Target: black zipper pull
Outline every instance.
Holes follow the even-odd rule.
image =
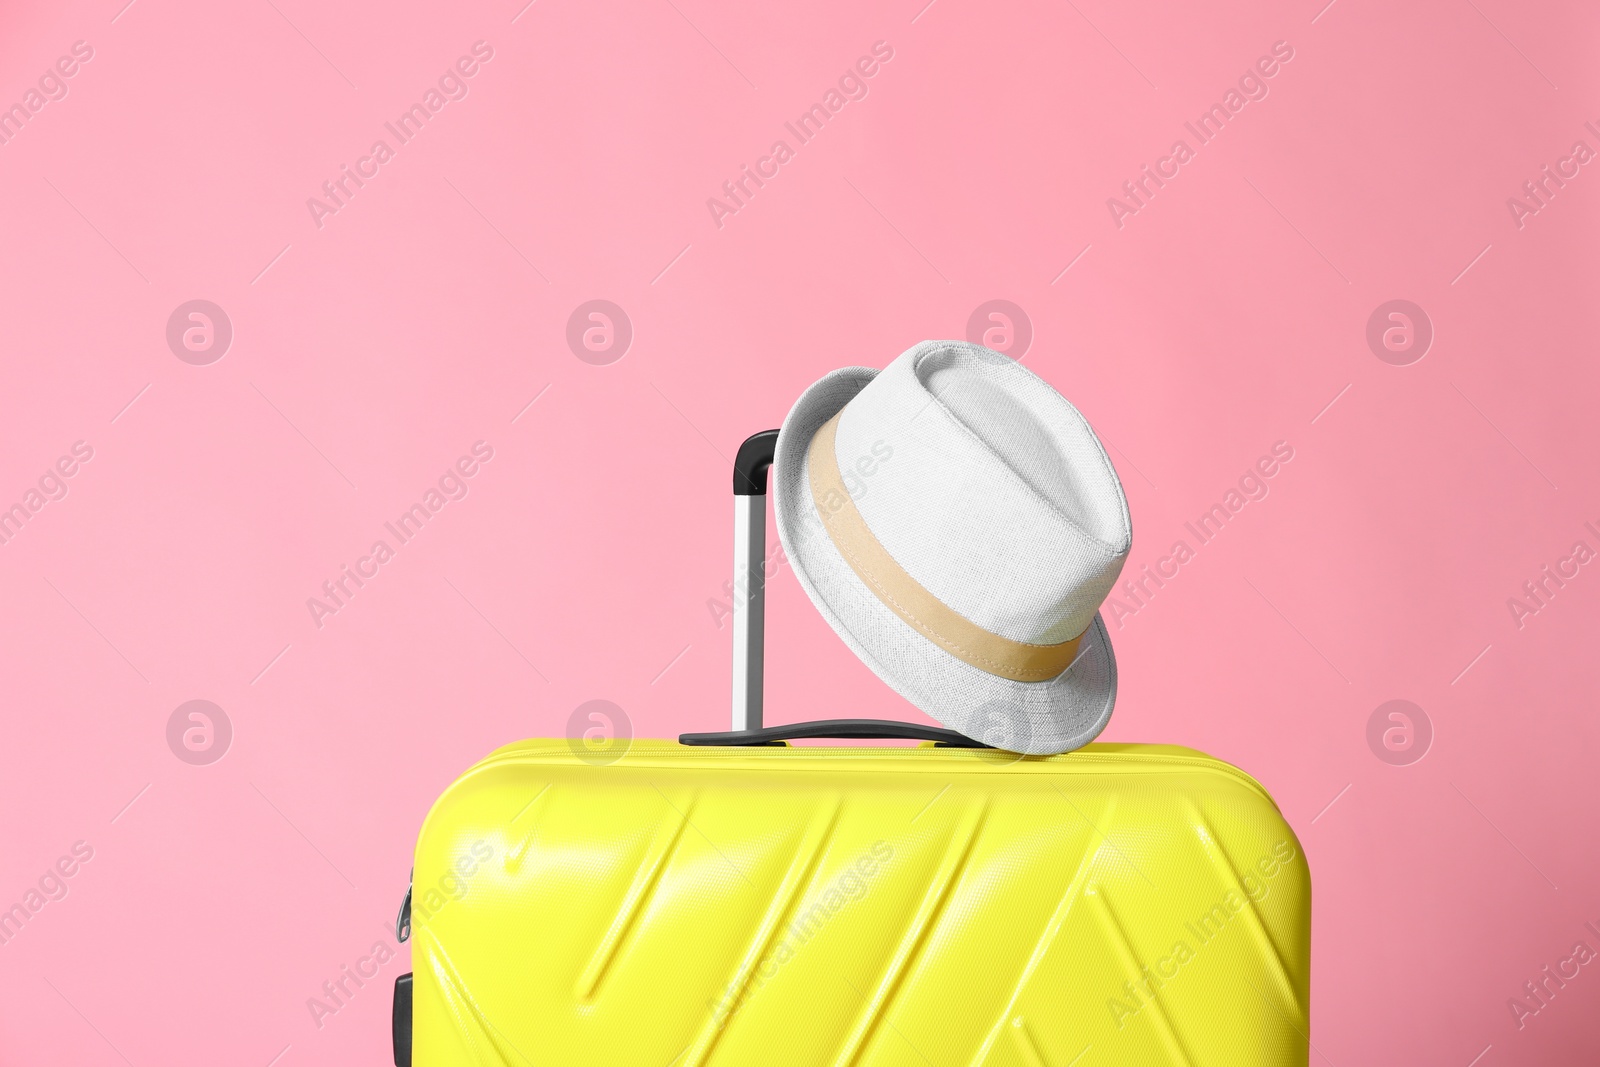
[[[414,873],[413,868],[412,876],[408,878],[408,886],[397,916],[395,926],[396,940],[402,943],[408,940],[411,932],[411,914],[412,880]]]

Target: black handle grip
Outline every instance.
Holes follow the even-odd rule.
[[[768,472],[774,460],[776,442],[779,430],[768,430],[753,435],[745,440],[738,449],[734,463],[733,486],[734,494],[740,496],[763,496],[767,494]]]
[[[983,749],[992,747],[947,729],[900,721],[861,719],[821,720],[740,731],[685,733],[680,735],[678,743],[689,746],[771,746],[787,740],[827,738],[852,739],[904,739],[936,742],[939,747]]]

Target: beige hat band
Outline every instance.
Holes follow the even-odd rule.
[[[843,482],[835,450],[835,438],[842,411],[827,421],[816,433],[809,444],[807,462],[812,499],[830,539],[853,571],[884,605],[913,628],[962,661],[989,674],[1023,683],[1055,678],[1073,664],[1083,635],[1055,645],[1039,645],[1015,641],[980,627],[938,599],[899,565],[868,527]]]

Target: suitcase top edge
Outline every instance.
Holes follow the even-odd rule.
[[[1246,771],[1198,750],[1178,745],[1130,743],[1092,743],[1070,753],[1038,757],[984,749],[937,748],[928,744],[913,746],[849,746],[821,745],[725,748],[686,746],[670,740],[632,739],[622,754],[596,759],[582,749],[582,740],[565,738],[533,738],[511,743],[493,751],[467,770],[456,784],[494,766],[512,762],[570,768],[589,764],[602,775],[608,767],[780,770],[799,772],[843,769],[901,773],[1040,774],[1102,774],[1123,771],[1187,771],[1218,774],[1230,778],[1277,808],[1268,790]]]

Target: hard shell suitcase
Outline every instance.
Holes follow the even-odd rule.
[[[1263,788],[1240,770],[1195,751],[1171,746],[1097,743],[1061,756],[1023,757],[984,748],[947,730],[851,720],[762,728],[760,703],[764,497],[774,431],[747,440],[736,463],[735,731],[596,752],[570,739],[524,741],[499,749],[467,772],[434,805],[420,834],[408,903],[414,974],[402,977],[395,996],[395,1058],[400,1067],[615,1064],[685,1067],[778,1064],[1004,1067],[1090,1067],[1097,1064],[1288,1065],[1308,1063],[1310,877],[1298,841]],[[923,738],[920,747],[787,747],[780,739],[816,736]]]

